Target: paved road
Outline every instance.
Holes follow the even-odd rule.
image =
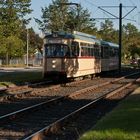
[[[21,68],[12,68],[14,67],[10,68],[6,68],[0,67],[0,76],[5,74],[12,73],[25,72],[33,72],[40,71],[41,72],[42,71],[42,67],[35,67]]]

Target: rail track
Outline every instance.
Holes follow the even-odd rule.
[[[43,93],[47,91],[48,90],[56,89],[61,87],[62,85],[63,84],[58,84],[58,83],[54,86],[53,82],[51,81],[40,81],[42,82],[34,83],[25,83],[27,84],[22,86],[18,86],[7,88],[0,88],[0,101],[14,101],[17,97],[18,101],[19,99],[23,99],[24,98],[25,100],[26,96],[28,99],[30,95],[30,97],[40,96],[39,93]],[[137,73],[137,70],[127,69],[125,71],[125,68],[122,72],[122,75],[126,75],[126,71],[129,75],[129,73],[133,73],[135,70]],[[67,83],[67,85],[75,85],[80,83],[84,83],[86,81],[84,80],[85,81],[81,80],[83,81],[78,81],[70,83]],[[115,74],[117,76],[121,76],[117,74],[119,73],[114,73],[113,77],[115,78]],[[97,82],[93,83],[93,84],[97,84],[95,83]],[[93,79],[96,80],[98,79]]]
[[[90,83],[88,87],[82,87],[82,89],[76,89],[76,91],[72,91],[71,94],[64,95],[58,96],[49,100],[30,106],[20,110],[3,115],[0,118],[0,123],[2,127],[0,127],[0,139],[23,139],[25,140],[33,138],[40,136],[47,136],[48,133],[57,132],[61,125],[77,113],[86,109],[90,106],[94,104],[98,101],[113,95],[127,88],[131,88],[129,87],[134,84],[140,80],[136,80],[138,76],[139,73],[135,73],[124,77],[118,78],[114,80],[107,81],[97,85],[90,85]]]
[[[62,85],[58,85],[47,87],[49,86],[41,87],[40,89],[40,87],[32,89],[32,91],[28,93],[28,91],[26,94],[25,90],[23,93],[12,94],[1,97],[0,108],[0,115],[2,115],[10,113],[23,108],[39,103],[45,101],[55,98],[68,95],[76,91],[87,87],[91,85],[95,85],[101,83],[107,82],[109,79],[111,82],[112,78],[104,78],[102,79],[95,79],[92,81],[88,79],[87,80],[72,82],[73,83],[68,83],[67,86],[63,87],[60,86]]]

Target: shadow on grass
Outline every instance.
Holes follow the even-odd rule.
[[[133,94],[119,104],[114,110],[103,117],[96,125],[92,130],[86,133],[82,136],[80,140],[140,140],[140,90],[136,90],[138,94]]]

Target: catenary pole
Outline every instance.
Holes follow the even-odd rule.
[[[28,65],[29,53],[29,31],[27,27],[27,47],[26,50],[27,48],[26,52],[27,50],[26,54],[27,52],[26,56],[27,54],[26,59],[26,67],[30,66]]]
[[[118,71],[120,75],[121,71],[121,61],[122,57],[121,59],[122,44],[122,19],[130,20],[131,21],[135,21],[133,20],[124,18],[131,13],[136,7],[137,6],[122,6],[122,3],[120,3],[119,8],[119,17],[109,12],[102,8],[115,8],[118,6],[104,6],[100,7],[102,6],[98,7],[98,8],[103,11],[111,15],[112,16],[114,17],[112,18],[92,18],[91,20],[99,19],[103,20],[104,19],[119,19],[119,35],[118,39],[119,45],[119,70]],[[128,12],[125,16],[122,17],[122,7],[126,7],[133,8],[132,10]]]
[[[120,3],[119,10],[119,73],[121,73],[121,56],[122,42],[122,3]]]

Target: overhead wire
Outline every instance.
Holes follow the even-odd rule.
[[[92,4],[94,3],[88,0],[84,0],[86,1],[90,4],[96,7],[97,7],[96,13],[98,10],[101,10],[98,5],[94,4]],[[107,12],[103,12],[103,14],[107,16],[109,18],[111,18],[111,15],[106,13]],[[94,11],[94,13],[95,13],[95,12]]]
[[[95,7],[99,8],[98,7],[100,6],[94,4],[91,2],[87,0],[84,1],[86,1]]]
[[[137,24],[140,25],[140,10],[137,6],[137,11],[138,13],[134,15],[137,16],[138,14],[138,19]],[[132,4],[134,7],[135,3],[131,0],[129,0]],[[140,2],[140,0],[137,1]]]
[[[137,23],[137,20],[134,18],[138,15],[139,11],[137,14],[133,15],[132,14],[131,12],[130,15],[132,19],[133,20],[129,19],[125,19],[127,20],[130,20]],[[135,3],[130,0],[129,0],[131,4],[135,7],[136,6]],[[129,13],[128,9],[126,7],[128,6],[124,6],[122,7],[126,10],[125,11]],[[118,1],[121,3],[124,3],[120,0]]]
[[[93,7],[97,7],[96,8],[92,13],[96,14],[99,9],[98,7],[100,6],[94,4],[88,0],[84,0],[88,2],[86,3],[90,3],[88,4],[95,6]],[[100,22],[97,20],[96,20],[96,21]]]
[[[97,8],[95,10],[93,13],[95,13],[99,10],[98,9],[99,6],[94,4],[91,2],[87,0],[84,1],[86,1],[91,5],[92,5]]]
[[[100,7],[94,3],[92,2],[94,1],[85,0],[86,2],[95,7],[97,8],[93,11],[95,12],[92,11],[92,13],[96,14],[98,10],[102,10],[98,8]],[[140,12],[138,11],[140,11],[137,6],[137,9],[138,13],[133,16],[131,12],[130,15],[131,19],[130,20],[132,19],[133,22],[135,18],[138,14],[138,20],[137,24],[139,21],[139,26],[140,24],[139,20],[140,22]],[[109,18],[111,19],[111,15],[110,15],[105,12],[103,12],[103,17],[105,15]],[[124,8],[126,12],[129,12],[127,6],[122,7]],[[135,6],[135,3],[131,0],[129,0],[132,5]],[[120,0],[118,1],[121,3],[124,3]],[[128,18],[127,20],[129,20]],[[140,3],[140,0],[139,1]],[[96,19],[96,18],[95,17],[95,19]]]

